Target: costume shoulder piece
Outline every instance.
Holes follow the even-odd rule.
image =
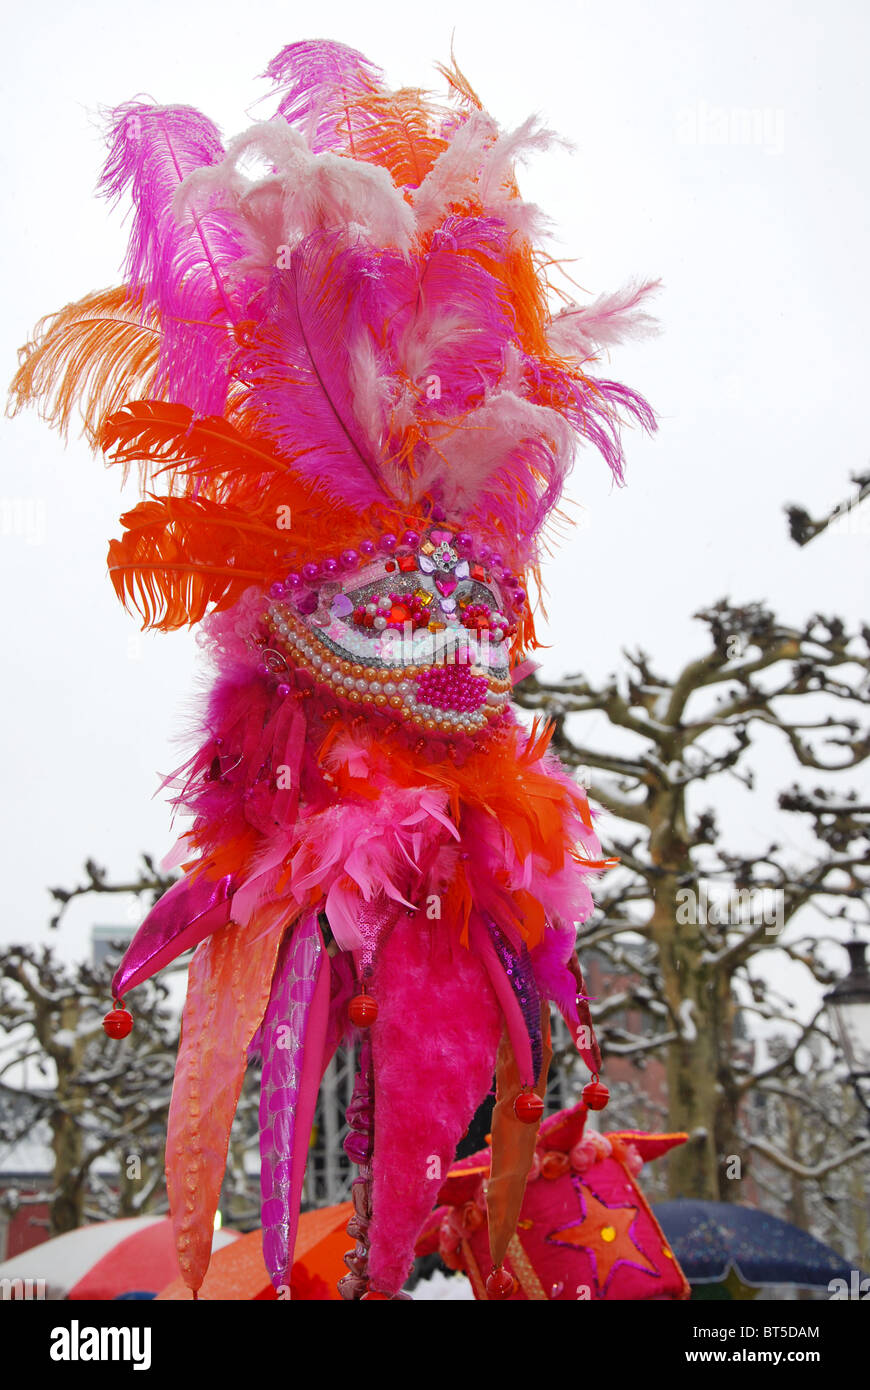
[[[642,308],[650,283],[556,310],[540,241],[545,218],[520,196],[514,165],[553,139],[532,117],[514,131],[500,130],[456,65],[440,68],[447,96],[389,87],[375,64],[337,42],[292,43],[268,65],[274,113],[224,144],[213,122],[193,108],[130,102],[111,112],[102,193],[133,204],[124,283],[71,304],[39,325],[12,384],[16,407],[31,399],[64,431],[78,409],[91,444],[124,470],[139,469],[143,500],[121,518],[123,534],[109,545],[109,571],[119,598],[156,629],[198,625],[214,669],[198,748],[173,779],[174,805],[191,820],[168,862],[183,874],[144,921],[116,976],[115,1032],[130,1026],[122,996],[194,945],[167,1139],[167,1178],[181,1271],[191,1290],[203,1284],[233,1115],[249,1056],[262,1061],[261,1139],[263,1252],[276,1287],[289,1285],[307,1146],[322,1073],[337,1047],[360,1047],[346,1150],[359,1169],[344,1298],[400,1298],[417,1239],[471,1117],[496,1077],[498,1099],[487,1200],[493,1288],[511,1279],[503,1263],[534,1154],[550,1055],[550,1000],[563,1012],[592,1073],[590,1104],[601,1100],[600,1061],[575,952],[576,929],[593,910],[589,884],[605,867],[585,796],[548,749],[549,729],[517,722],[509,698],[535,642],[530,589],[577,444],[592,444],[622,481],[621,423],[655,428],[645,400],[598,372],[597,352],[651,323]]]

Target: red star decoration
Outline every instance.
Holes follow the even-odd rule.
[[[658,1272],[655,1266],[629,1236],[629,1231],[640,1209],[635,1206],[609,1207],[598,1199],[587,1187],[581,1190],[581,1203],[585,1196],[586,1211],[581,1221],[569,1224],[550,1233],[547,1237],[548,1242],[586,1249],[592,1258],[597,1281],[603,1293],[613,1268],[619,1261],[627,1261],[657,1276]]]

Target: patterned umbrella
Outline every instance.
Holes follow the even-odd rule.
[[[657,1204],[653,1210],[686,1275],[692,1283],[718,1283],[724,1281],[731,1267],[749,1285],[791,1284],[801,1287],[825,1287],[834,1277],[849,1281],[851,1270],[843,1256],[796,1226],[762,1211],[736,1204],[700,1200],[680,1199]]]
[[[169,1219],[155,1214],[102,1222],[82,1227],[37,1245],[0,1265],[0,1279],[9,1279],[13,1297],[25,1297],[25,1291],[18,1292],[18,1280],[34,1296],[44,1296],[49,1299],[110,1300],[130,1291],[156,1291],[162,1288],[177,1270],[172,1224]],[[237,1232],[222,1229],[214,1235],[213,1249],[218,1250],[237,1239]]]

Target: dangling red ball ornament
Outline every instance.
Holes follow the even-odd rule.
[[[116,1007],[104,1016],[103,1025],[104,1029],[108,1036],[114,1039],[123,1039],[129,1035],[133,1027],[133,1018],[129,1011],[124,1008],[116,1000]]]
[[[516,1282],[511,1274],[501,1266],[493,1269],[486,1281],[486,1289],[488,1296],[491,1300],[505,1300],[511,1297],[516,1288]]]
[[[352,998],[348,1006],[348,1014],[351,1021],[356,1027],[363,1029],[371,1027],[378,1017],[378,1006],[376,1000],[371,996],[364,992]]]
[[[517,1118],[524,1123],[534,1124],[540,1121],[544,1112],[544,1102],[534,1091],[528,1090],[520,1093],[515,1100],[514,1108]]]
[[[594,1079],[584,1087],[582,1094],[582,1102],[587,1109],[596,1111],[603,1110],[609,1102],[609,1088],[599,1081],[596,1074]]]

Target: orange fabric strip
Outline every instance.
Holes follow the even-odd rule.
[[[492,1130],[491,1172],[486,1192],[491,1256],[495,1267],[502,1263],[515,1231],[534,1154],[539,1125],[524,1123],[515,1116],[514,1103],[522,1089],[517,1065],[506,1030],[502,1036],[496,1064],[496,1102],[493,1113]],[[543,1045],[543,1060],[535,1091],[542,1099],[546,1093],[547,1079],[552,1055],[548,1004],[544,1002],[541,1010]]]
[[[243,927],[231,922],[199,945],[191,963],[181,1037],[170,1106],[166,1153],[166,1177],[180,1272],[191,1290],[199,1289],[210,1261],[214,1219],[224,1174],[231,1127],[246,1067],[248,1045],[261,1021],[268,1002],[277,953],[288,918],[287,903],[272,904]]]

